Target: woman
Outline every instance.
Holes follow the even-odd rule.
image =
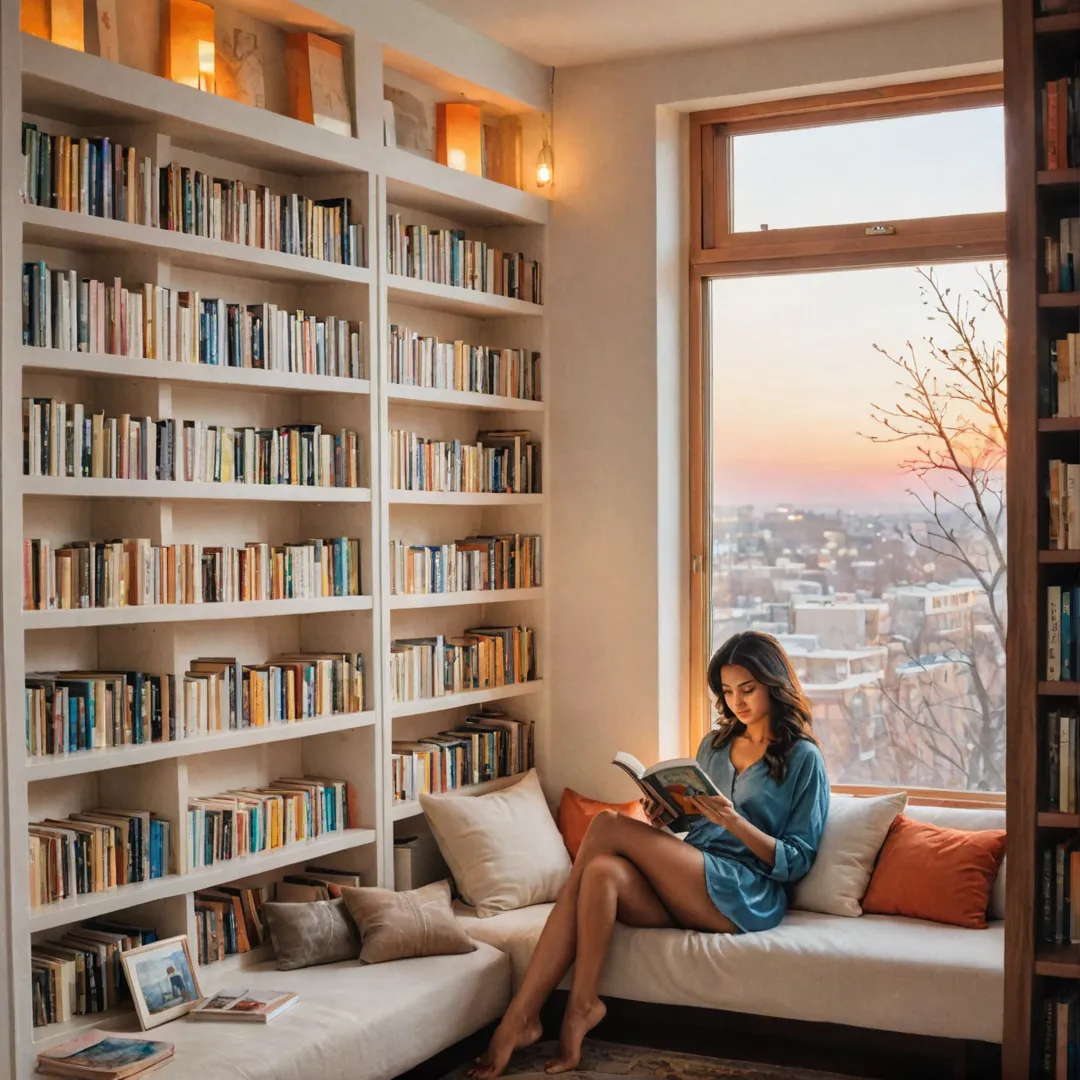
[[[708,683],[719,704],[720,726],[700,744],[696,758],[722,794],[688,799],[685,841],[668,832],[606,810],[592,821],[567,882],[548,919],[520,987],[472,1075],[487,1080],[502,1074],[513,1051],[537,1041],[542,1033],[539,1016],[543,1003],[574,963],[573,982],[560,1034],[560,1056],[546,1066],[549,1073],[565,1072],[577,1066],[584,1037],[606,1014],[596,991],[615,921],[636,927],[677,927],[707,932],[732,933],[766,930],[779,924],[787,908],[787,889],[808,872],[816,854],[829,805],[829,784],[823,759],[811,729],[811,709],[789,660],[775,637],[749,630],[731,637],[714,655],[708,667]]]

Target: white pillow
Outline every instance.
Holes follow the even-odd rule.
[[[461,898],[481,917],[555,900],[570,873],[571,861],[544,795],[534,769],[513,786],[487,794],[468,796],[451,794],[421,795],[420,800],[434,836],[457,885]]]
[[[877,857],[895,817],[905,810],[908,794],[901,792],[875,797],[831,796],[829,812],[816,859],[810,871],[796,886],[791,906],[800,909],[841,916],[857,917],[862,914],[861,901],[867,890]]]

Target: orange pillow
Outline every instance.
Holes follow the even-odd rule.
[[[590,799],[566,787],[563,794],[558,811],[558,827],[572,859],[575,858],[591,821],[602,810],[614,810],[623,815],[643,821],[648,821],[640,800],[619,804],[612,804]]]
[[[986,913],[994,880],[1005,853],[1006,835],[1004,830],[966,831],[934,825],[899,815],[893,822],[879,855],[862,907],[864,913],[905,916],[976,929],[987,928]]]

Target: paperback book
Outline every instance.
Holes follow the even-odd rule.
[[[225,1021],[255,1023],[266,1023],[295,1006],[299,1000],[295,993],[269,990],[235,989],[225,989],[208,998],[189,1014],[194,1021]]]
[[[174,1045],[163,1041],[124,1037],[101,1031],[93,1030],[42,1052],[37,1057],[38,1071],[46,1075],[93,1080],[122,1080],[143,1075],[163,1065],[173,1057]]]
[[[665,760],[647,768],[632,754],[620,750],[613,760],[614,764],[632,778],[646,798],[658,804],[661,810],[661,819],[666,825],[683,816],[693,816],[698,812],[687,807],[686,800],[699,795],[710,796],[720,794],[719,790],[694,758],[685,758]]]

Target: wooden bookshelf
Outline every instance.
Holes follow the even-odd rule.
[[[1039,16],[1037,0],[1004,0],[1004,24],[1009,284],[1008,578],[1007,718],[1008,860],[1003,1066],[1003,1080],[1025,1080],[1041,1067],[1041,1003],[1080,976],[1080,953],[1076,948],[1053,950],[1040,944],[1041,854],[1044,848],[1080,835],[1080,815],[1047,810],[1040,784],[1046,713],[1080,703],[1080,681],[1046,681],[1046,586],[1080,584],[1080,551],[1040,550],[1040,539],[1046,536],[1048,512],[1044,492],[1046,461],[1061,456],[1062,434],[1080,430],[1078,418],[1047,418],[1040,415],[1040,360],[1046,343],[1080,327],[1080,293],[1049,293],[1043,265],[1043,236],[1055,234],[1059,218],[1077,213],[1080,169],[1046,170],[1042,145],[1040,89],[1046,81],[1067,75],[1080,38],[1080,13]]]
[[[386,215],[400,213],[404,222],[465,229],[468,236],[545,262],[549,200],[442,166],[382,142],[383,45],[359,12],[348,26],[312,12],[310,21],[346,43],[355,135],[346,138],[266,109],[257,109],[19,33],[18,4],[5,6],[0,27],[0,82],[3,88],[2,235],[3,553],[5,789],[5,886],[11,917],[12,1000],[0,990],[0,1043],[10,1030],[18,1075],[29,1074],[36,1049],[110,1019],[98,1014],[35,1030],[30,1011],[30,940],[54,938],[85,919],[108,915],[196,939],[193,893],[222,884],[267,885],[317,859],[358,872],[368,883],[392,887],[395,826],[411,834],[424,827],[418,802],[394,804],[390,781],[392,742],[444,731],[486,705],[542,726],[546,718],[547,588],[391,596],[388,540],[438,545],[472,535],[547,534],[548,510],[545,496],[391,491],[387,447],[391,428],[474,443],[478,429],[528,428],[543,448],[549,433],[544,402],[390,383],[388,328],[394,322],[446,341],[541,352],[546,387],[547,331],[543,305],[387,274]],[[214,654],[260,665],[281,652],[362,652],[365,664],[365,699],[360,710],[188,738],[29,757],[24,742],[24,674],[39,671],[119,669],[171,673],[179,683],[192,658]],[[174,161],[281,192],[351,199],[354,220],[365,227],[359,267],[22,203],[19,121],[24,118],[47,132],[109,136],[163,167]],[[32,347],[22,342],[21,263],[43,259],[52,267],[137,289],[144,282],[246,305],[265,303],[362,324],[363,379]],[[312,423],[357,431],[363,443],[361,488],[342,488],[23,476],[20,410],[23,396],[54,397],[113,415],[172,417],[259,428]],[[22,610],[22,540],[35,535],[58,542],[118,536],[150,537],[153,543],[294,543],[311,536],[360,538],[362,595],[295,600],[32,611]],[[100,805],[130,805],[171,821],[174,848],[169,875],[31,909],[26,868],[27,822]],[[187,799],[303,773],[349,780],[360,816],[350,829],[185,873]],[[449,635],[482,624],[523,624],[537,629],[538,678],[530,682],[409,702],[393,702],[386,676],[391,641],[401,637]],[[270,0],[236,4],[273,38],[303,17]],[[207,967],[204,979],[234,972],[267,955],[264,949]],[[533,100],[518,103],[522,112],[548,107],[546,80]],[[156,64],[158,42],[146,40],[132,53]],[[150,20],[122,31],[157,35]],[[500,89],[491,99],[507,111],[514,104]]]

